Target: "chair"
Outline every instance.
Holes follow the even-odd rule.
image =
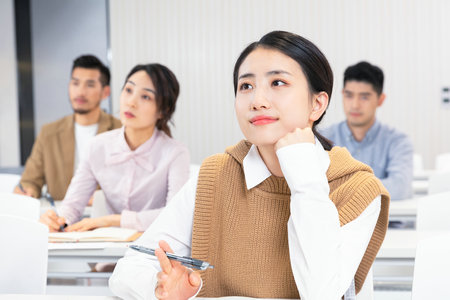
[[[417,231],[430,230],[450,230],[450,191],[441,193],[435,194],[422,197],[418,199],[417,211],[416,226]]]
[[[373,273],[372,268],[371,268],[368,273],[365,281],[359,293],[357,294],[356,299],[357,300],[373,300],[374,298],[373,276]]]
[[[443,192],[450,191],[450,170],[446,172],[442,171],[439,171],[430,175],[429,181],[428,184],[428,194],[434,194]]]
[[[189,178],[191,178],[195,176],[197,176],[198,173],[200,169],[200,165],[196,164],[191,164],[190,167],[189,174]]]
[[[413,169],[414,173],[416,173],[422,171],[423,171],[423,159],[422,155],[418,154],[419,153],[414,153],[413,158]]]
[[[450,172],[450,153],[444,153],[437,155],[435,159],[435,167],[436,171],[441,172]]]
[[[45,294],[46,290],[48,251],[48,227],[36,221],[8,215],[0,215],[0,239],[2,243],[0,250],[0,294]]]
[[[40,201],[37,199],[28,196],[2,192],[0,192],[0,214],[10,215],[24,218],[29,219],[35,221],[39,221],[40,211]]]
[[[14,189],[18,184],[20,180],[21,176],[16,174],[0,174],[0,192],[7,192],[12,193]]]
[[[416,251],[412,292],[412,300],[433,299],[450,299],[450,290],[448,285],[450,281],[450,255],[450,234],[446,233],[435,237],[419,240]]]

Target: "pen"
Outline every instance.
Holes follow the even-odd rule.
[[[166,253],[167,257],[172,260],[175,260],[180,262],[185,266],[190,267],[201,270],[205,270],[208,268],[214,268],[214,266],[209,264],[209,263],[204,261],[184,256],[180,256],[170,253]],[[129,248],[144,253],[155,256],[155,250],[150,248],[147,248],[142,246],[134,245],[130,245]]]
[[[24,188],[23,187],[20,182],[19,182],[18,186],[22,193],[25,193],[23,194],[28,195]]]
[[[55,212],[57,213],[56,208],[53,197],[47,192],[44,195],[44,197],[50,204]],[[67,227],[67,226],[66,222],[64,225],[60,225],[60,231],[64,232],[66,227]]]

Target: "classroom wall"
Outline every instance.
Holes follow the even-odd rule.
[[[234,116],[232,74],[235,59],[247,44],[260,38],[263,34],[276,29],[293,31],[310,39],[319,46],[328,58],[335,73],[335,84],[331,102],[324,125],[344,119],[341,102],[342,74],[346,67],[361,60],[367,60],[382,67],[385,73],[385,91],[388,97],[377,115],[380,120],[409,134],[414,144],[415,151],[423,155],[426,169],[434,167],[434,155],[443,152],[450,152],[450,109],[442,107],[440,100],[442,86],[450,86],[450,19],[446,16],[450,9],[450,1],[442,0],[421,1],[417,0],[392,1],[350,0],[343,1],[325,0],[308,1],[304,0],[233,0],[221,1],[199,0],[134,1],[114,0],[110,2],[110,31],[112,58],[113,90],[113,111],[118,114],[120,89],[127,73],[136,63],[159,62],[165,64],[175,72],[181,84],[181,93],[175,117],[174,137],[189,145],[193,163],[200,163],[204,157],[222,151],[227,146],[238,142],[242,137]]]
[[[108,64],[107,56],[108,46],[107,13],[107,0],[40,0],[31,2],[32,40],[33,81],[35,129],[36,138],[43,124],[54,121],[64,116],[72,113],[68,95],[68,84],[70,80],[72,63],[75,58],[83,54],[92,54],[97,56],[103,63]],[[109,111],[108,99],[102,102],[102,108]]]
[[[14,9],[13,0],[2,0],[0,3],[0,91],[0,167],[11,167],[19,165],[20,161],[19,140],[19,117],[17,97],[18,97],[17,88],[17,72],[15,40]]]

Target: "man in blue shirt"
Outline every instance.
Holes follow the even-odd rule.
[[[344,74],[343,103],[346,120],[332,126],[320,132],[326,137],[333,141],[335,145],[345,147],[349,150],[353,157],[371,166],[375,174],[379,178],[390,193],[392,200],[412,198],[413,158],[413,146],[408,136],[377,121],[376,116],[376,109],[382,105],[386,97],[383,91],[384,76],[381,69],[367,62],[361,62],[347,68]]]

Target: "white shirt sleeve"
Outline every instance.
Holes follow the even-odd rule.
[[[177,255],[187,256],[191,256],[191,240],[195,202],[195,197],[197,181],[197,176],[193,176],[173,198],[153,223],[135,243],[147,247],[155,249],[159,247],[158,242],[163,239],[168,243]],[[112,275],[109,280],[109,286],[115,295],[125,299],[156,299],[154,292],[157,282],[156,275],[160,270],[159,262],[155,257],[129,249],[123,258],[119,260]]]
[[[341,227],[337,209],[329,197],[329,187],[326,172],[328,165],[322,161],[329,158],[325,151],[319,151],[314,144],[302,143],[281,148],[277,152],[281,167],[291,191],[291,215],[288,221],[288,238],[291,264],[294,277],[302,300],[315,299],[340,299],[349,287],[367,247],[376,224],[381,208],[381,199],[378,195],[357,219]]]

